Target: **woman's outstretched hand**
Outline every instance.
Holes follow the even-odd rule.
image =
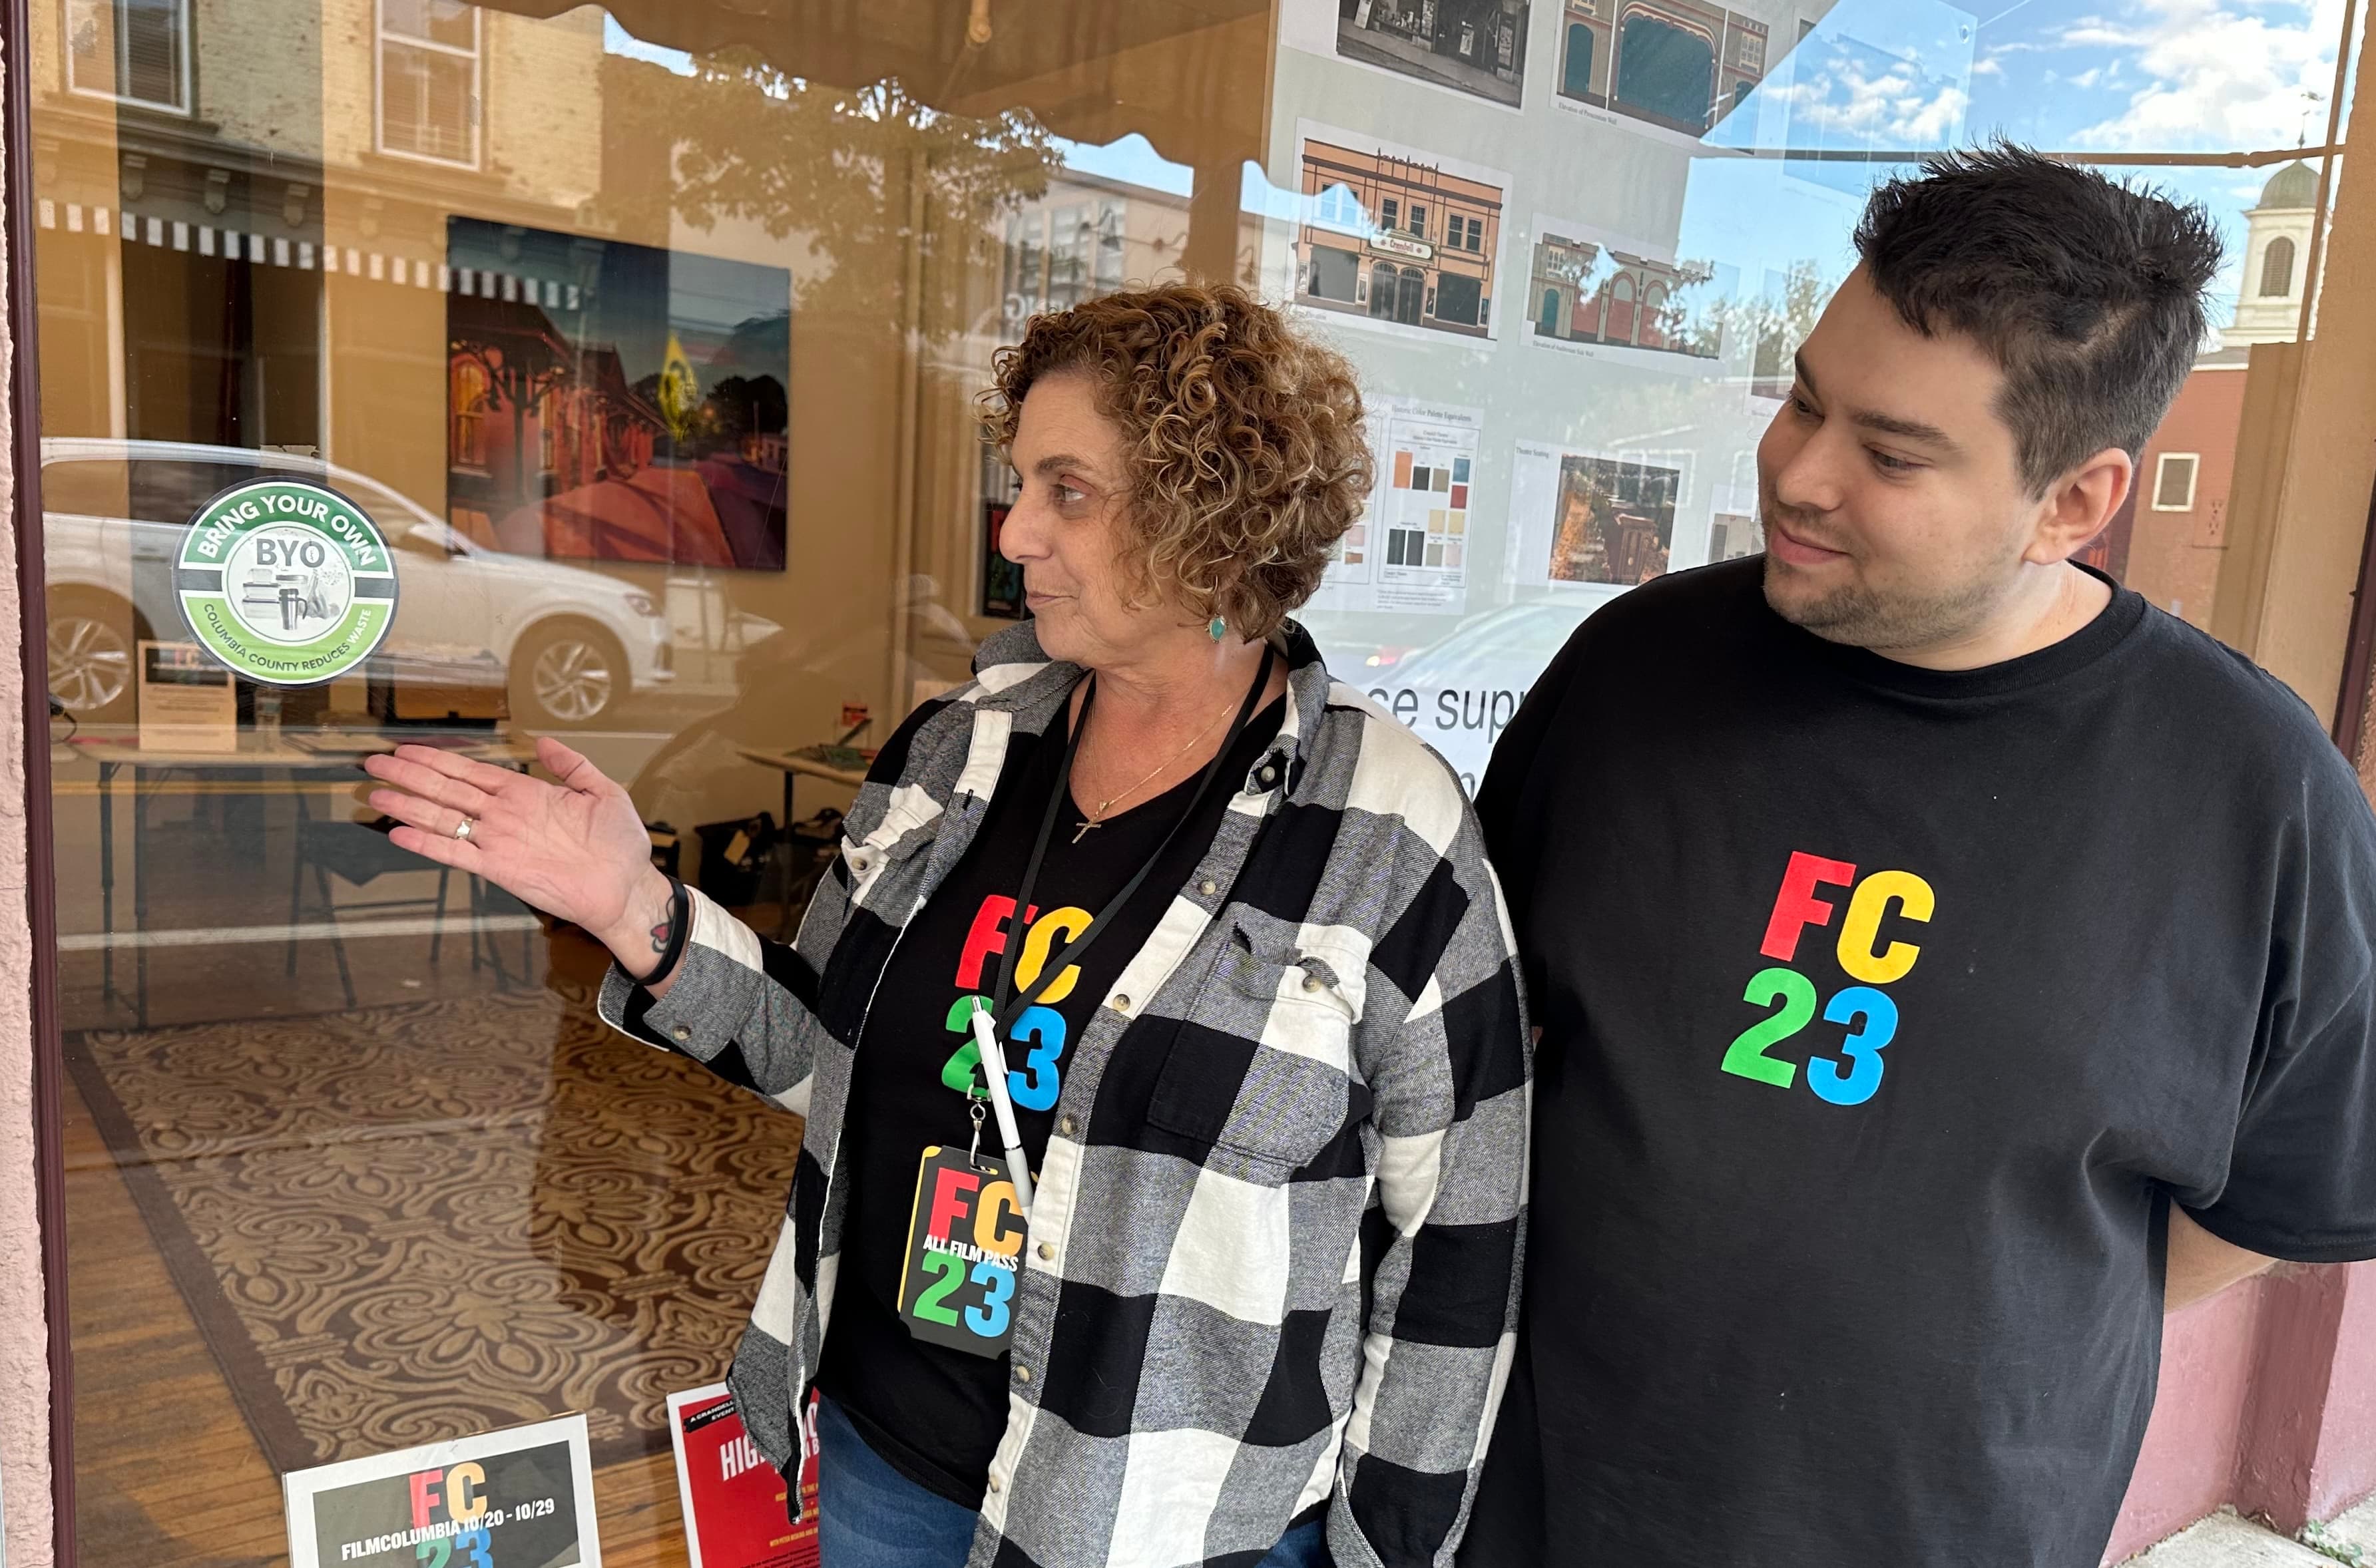
[[[401,824],[388,835],[399,848],[488,879],[539,909],[577,925],[608,947],[632,973],[648,970],[665,942],[671,890],[650,861],[648,835],[627,791],[567,745],[547,736],[536,742],[537,759],[558,783],[415,743],[364,759],[364,771],[389,787],[371,790],[369,804]],[[457,826],[468,820],[469,837],[456,837]]]

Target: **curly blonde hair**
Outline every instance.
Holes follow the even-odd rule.
[[[1002,448],[1012,444],[1028,390],[1050,374],[1084,370],[1095,377],[1099,410],[1121,425],[1132,468],[1123,560],[1158,599],[1175,598],[1203,619],[1219,615],[1244,637],[1266,637],[1318,588],[1330,549],[1358,519],[1373,479],[1360,396],[1352,368],[1339,354],[1299,332],[1281,314],[1233,285],[1180,283],[1106,296],[1031,320],[1020,342],[1000,350],[993,361],[994,384],[980,396],[985,436]]]

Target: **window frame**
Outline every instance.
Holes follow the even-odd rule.
[[[373,0],[374,22],[373,77],[374,101],[374,149],[377,154],[441,168],[479,171],[484,167],[485,13],[481,6],[469,6],[472,27],[472,44],[468,50],[410,34],[389,32],[386,16],[386,0]],[[385,67],[390,43],[455,58],[469,58],[471,66],[467,121],[470,155],[467,160],[455,160],[390,146],[386,134],[387,100]]]
[[[2157,455],[2148,509],[2157,512],[2190,512],[2194,510],[2200,478],[2201,453],[2196,452],[2162,452]],[[2164,503],[2165,478],[2173,460],[2188,464],[2184,503],[2174,505]]]
[[[61,53],[67,91],[77,97],[145,109],[190,120],[196,117],[194,59],[191,37],[193,0],[171,0],[176,18],[176,65],[179,84],[185,102],[174,104],[81,85],[77,79],[73,37],[73,9],[77,0],[59,0]],[[119,18],[125,8],[122,0],[88,0],[94,9],[102,7]],[[122,58],[122,29],[115,32],[117,85],[121,86],[125,73]]]

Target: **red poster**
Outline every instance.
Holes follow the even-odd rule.
[[[668,1403],[691,1568],[818,1568],[814,1409],[809,1410],[801,1479],[806,1522],[796,1526],[789,1523],[784,1479],[748,1438],[724,1384],[671,1395]]]

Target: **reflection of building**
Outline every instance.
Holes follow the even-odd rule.
[[[1715,341],[1699,342],[1680,331],[1681,311],[1673,300],[1677,292],[1708,278],[1706,269],[1657,261],[1545,233],[1536,241],[1529,293],[1534,302],[1533,328],[1538,336],[1574,341],[1634,345],[1705,357],[1716,354]]]
[[[505,224],[564,225],[600,187],[600,16],[551,23],[471,7],[330,0],[306,12],[306,26],[352,44],[318,56],[327,77],[303,89],[354,113],[293,115],[277,72],[291,14],[272,6],[137,5],[109,3],[59,6],[34,6],[33,86],[46,148],[38,178],[45,413],[51,434],[125,436],[327,454],[436,507],[450,442],[497,441],[495,431],[445,426],[445,300],[465,282],[447,264],[446,223],[458,200]],[[496,96],[481,93],[488,61],[515,65]]]
[[[1012,337],[1034,313],[1065,310],[1086,299],[1120,289],[1129,274],[1126,263],[1126,227],[1130,203],[1123,197],[1068,190],[1010,214],[1005,223],[1001,318],[1001,332]],[[1155,240],[1159,246],[1166,238],[1173,248],[1185,238],[1185,202],[1182,203],[1170,233]]]
[[[1338,53],[1515,105],[1520,101],[1529,0],[1338,0]]]
[[[2247,232],[2240,287],[2233,325],[2221,333],[2225,343],[2231,347],[2259,342],[2293,341],[2299,334],[2299,314],[2314,216],[2317,179],[2311,166],[2298,160],[2279,170],[2264,184],[2258,203],[2246,213]]]
[[[1045,194],[1016,207],[1003,220],[995,315],[970,308],[971,331],[981,337],[972,372],[986,372],[989,349],[1017,339],[1030,315],[1063,309],[1105,293],[1182,279],[1190,220],[1189,195],[1068,168],[1050,178]],[[1234,272],[1238,281],[1252,288],[1259,278],[1263,218],[1258,210],[1241,215]]]
[[[1557,81],[1562,95],[1697,137],[1738,105],[1763,77],[1766,66],[1767,30],[1763,23],[1721,8],[1683,0],[1565,0]]]
[[[2080,559],[2108,571],[2171,612],[2208,629],[2228,543],[2239,443],[2255,358],[2262,358],[2265,374],[2289,374],[2288,349],[2253,345],[2291,345],[2298,338],[2317,180],[2311,167],[2297,160],[2271,175],[2246,217],[2247,233],[2233,325],[2222,330],[2223,348],[2202,355],[2141,455],[2131,496]]]
[[[2162,607],[2198,625],[2207,625],[2225,548],[2237,442],[2248,379],[2246,350],[2232,350],[2201,359],[2142,453],[2132,497],[2123,509],[2128,515],[2125,540],[2120,539],[2120,518],[2106,532],[2107,555],[2117,546],[2125,559],[2100,563]]]
[[[1310,215],[1298,232],[1298,303],[1471,336],[1488,335],[1503,191],[1492,185],[1445,173],[1438,167],[1381,152],[1368,152],[1312,141],[1302,150],[1302,187]]]

